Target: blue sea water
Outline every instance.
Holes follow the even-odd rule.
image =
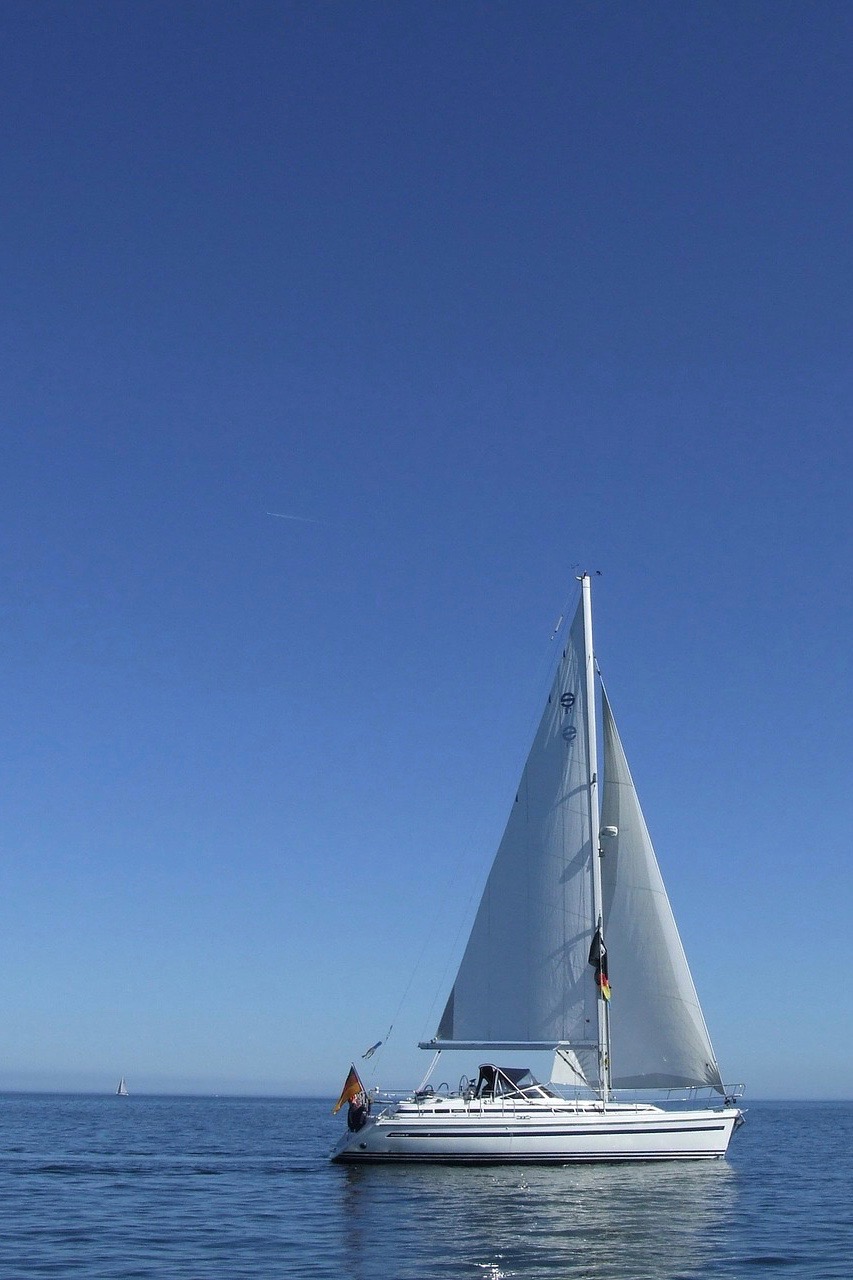
[[[327,1156],[342,1122],[327,1101],[30,1095],[0,1095],[0,1279],[86,1277],[90,1280],[207,1280],[430,1280],[505,1280],[688,1280],[790,1276],[794,1280],[849,1280],[853,1275],[853,1104],[753,1104],[725,1162],[635,1166],[445,1168],[332,1166]]]

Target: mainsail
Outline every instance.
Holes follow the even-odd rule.
[[[711,1086],[724,1094],[722,1081],[661,875],[608,699],[603,692],[604,782],[602,805],[602,878],[604,928],[613,993],[611,1008],[612,1085],[617,1088],[643,1088]],[[617,835],[607,836],[607,828],[616,828]]]
[[[578,1061],[587,1079],[597,1082],[596,991],[587,958],[593,933],[592,846],[590,827],[590,777],[587,746],[586,681],[583,610],[579,605],[489,878],[486,885],[451,994],[430,1047],[463,1048],[551,1048],[571,1045],[570,1062]]]

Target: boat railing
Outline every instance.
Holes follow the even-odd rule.
[[[648,1100],[671,1106],[678,1105],[692,1109],[700,1107],[709,1108],[737,1103],[743,1096],[746,1086],[742,1083],[734,1085],[725,1085],[723,1099],[721,1103],[720,1091],[711,1086],[692,1086],[668,1089],[662,1093],[648,1094]],[[632,1094],[634,1100],[638,1095]],[[618,1091],[614,1096],[618,1099]]]
[[[413,1094],[411,1090],[396,1090],[372,1088],[369,1093],[372,1109],[379,1108],[405,1101],[417,1100],[417,1095]]]
[[[600,1099],[588,1094],[561,1094],[551,1099],[532,1099],[509,1094],[480,1098],[453,1091],[444,1084],[431,1091],[392,1090],[375,1088],[370,1090],[371,1109],[375,1115],[403,1103],[414,1105],[419,1112],[431,1112],[449,1102],[463,1107],[466,1113],[498,1112],[513,1115],[523,1110],[529,1115],[531,1106],[539,1113],[574,1111],[579,1112],[601,1110],[603,1105]],[[615,1090],[610,1102],[623,1106],[633,1105],[640,1109],[652,1105],[693,1109],[737,1105],[746,1090],[743,1084],[726,1086],[725,1099],[721,1100],[718,1090],[701,1086],[647,1092],[641,1096],[635,1091]]]

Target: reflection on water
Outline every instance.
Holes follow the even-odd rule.
[[[345,1167],[342,1193],[345,1272],[355,1280],[369,1280],[378,1275],[399,1279],[428,1276],[480,1276],[487,1280],[507,1280],[511,1277],[596,1280],[683,1280],[708,1263],[729,1223],[736,1195],[737,1175],[726,1162],[698,1164],[464,1168],[433,1166]]]

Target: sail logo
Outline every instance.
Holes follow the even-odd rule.
[[[574,692],[570,691],[566,691],[560,697],[560,704],[564,711],[569,711],[574,707],[576,699]],[[569,744],[573,742],[577,736],[577,728],[572,724],[565,724],[561,730],[561,734],[565,742]]]

